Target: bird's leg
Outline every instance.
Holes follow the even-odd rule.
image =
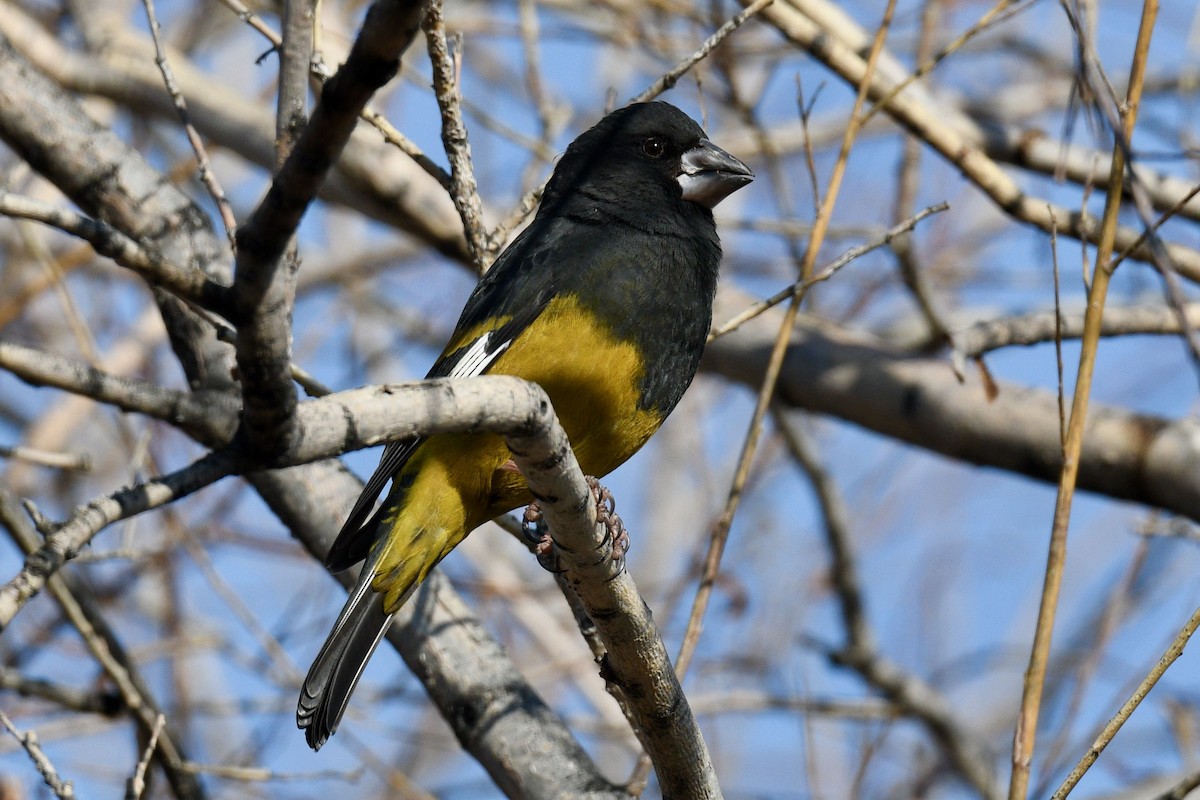
[[[631,546],[631,539],[620,517],[615,512],[615,500],[611,492],[599,483],[598,479],[592,476],[585,477],[596,501],[597,521],[604,525],[611,548],[611,558],[618,567],[617,574],[624,570],[624,559]]]

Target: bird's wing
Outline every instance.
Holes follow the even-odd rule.
[[[545,258],[559,236],[533,238],[528,228],[500,257],[476,287],[466,304],[449,344],[427,374],[427,378],[465,378],[486,374],[491,365],[542,312],[557,290],[556,270]],[[387,445],[378,464],[353,507],[326,558],[326,566],[333,571],[344,570],[368,556],[384,508],[375,509],[376,502],[388,483],[402,468],[423,440],[416,438]]]
[[[469,377],[486,373],[494,360],[542,313],[551,300],[560,290],[560,279],[565,267],[561,252],[564,236],[552,226],[534,224],[525,230],[502,254],[479,282],[466,303],[447,346],[426,377]]]

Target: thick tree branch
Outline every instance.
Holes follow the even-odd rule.
[[[1006,347],[1051,343],[1058,334],[1065,340],[1081,338],[1083,328],[1083,314],[1063,314],[1059,329],[1057,315],[1051,311],[981,321],[969,327],[952,333],[953,353],[960,361],[981,356],[989,352]],[[1107,307],[1101,323],[1100,335],[1106,337],[1141,335],[1181,335],[1184,331],[1174,310],[1163,306],[1132,306],[1128,307]],[[1200,326],[1200,304],[1189,304],[1183,310],[1192,327]]]
[[[627,793],[612,788],[560,718],[525,679],[508,654],[437,569],[403,608],[386,636],[424,686],[430,698],[465,749],[482,765],[506,796],[534,800],[558,800],[564,796],[593,800],[625,800]],[[323,562],[333,539],[363,486],[339,461],[324,461],[302,466],[256,473],[246,476],[275,513],[318,562]],[[348,590],[354,584],[354,575],[349,570],[333,576]],[[554,770],[544,769],[547,762],[556,765]]]
[[[152,285],[160,287],[183,299],[224,316],[230,314],[227,307],[228,287],[214,281],[201,270],[185,268],[168,262],[158,254],[144,247],[112,226],[69,209],[62,208],[0,190],[0,215],[40,222],[87,241],[98,254],[110,258],[116,263],[133,271]]]
[[[279,460],[285,465],[307,463],[356,448],[421,435],[494,432],[504,434],[516,461],[542,505],[572,586],[595,622],[608,651],[606,671],[630,699],[640,732],[657,767],[667,797],[720,797],[720,793],[699,729],[670,667],[669,659],[646,607],[626,571],[615,572],[606,531],[596,520],[595,501],[543,390],[533,384],[503,375],[460,381],[433,381],[352,391],[305,403],[300,407],[297,445]],[[29,558],[22,572],[0,590],[0,631],[57,570],[104,527],[114,521],[162,505],[254,463],[229,451],[211,455],[185,470],[95,501],[80,509]]]
[[[798,328],[793,338],[779,384],[778,400],[784,404],[837,417],[901,441],[971,463],[999,468],[1051,483],[1056,482],[1061,460],[1057,399],[1051,392],[1001,382],[998,396],[990,401],[984,386],[973,376],[961,384],[946,361],[902,356],[849,333]],[[1200,521],[1200,439],[1197,434],[1200,424],[1190,418],[1173,421],[1111,407],[1096,407],[1090,417],[1080,465],[1079,488],[1164,509]],[[768,312],[733,334],[714,341],[707,350],[704,365],[708,371],[756,387],[767,362],[777,312]],[[717,319],[731,314],[746,301],[718,309]],[[718,299],[728,304],[733,296],[728,290]]]
[[[275,125],[277,164],[281,165],[293,149],[307,122],[309,76],[313,57],[314,26],[317,22],[316,0],[285,0],[282,18],[282,35],[279,47],[279,73]]]
[[[90,216],[113,227],[144,248],[155,250],[165,262],[201,271],[220,284],[229,281],[225,252],[202,211],[119,137],[90,118],[75,99],[36,70],[0,34],[0,138]],[[228,348],[218,342],[212,327],[175,298],[158,291],[155,295],[175,351],[193,389],[230,390],[233,386]]]
[[[243,434],[255,449],[265,454],[287,450],[297,433],[294,417],[296,394],[290,375],[291,320],[294,297],[296,263],[284,264],[286,249],[330,168],[348,141],[364,105],[398,70],[400,56],[413,40],[422,15],[422,5],[414,0],[381,0],[370,8],[361,32],[342,68],[325,86],[308,125],[283,164],[264,198],[238,234],[238,251],[233,292],[237,337],[236,354],[243,391]]]
[[[238,407],[235,400],[228,394],[192,393],[168,389],[142,380],[122,377],[94,368],[83,362],[39,351],[0,339],[0,366],[30,384],[54,387],[128,411],[139,413],[177,425],[194,438],[211,445],[222,444],[231,436],[236,425]]]
[[[228,273],[212,272],[221,248],[201,214],[123,143],[85,117],[75,100],[35,72],[4,40],[0,44],[0,135],[91,214],[138,241],[153,240],[171,262],[196,266],[226,282]],[[325,537],[336,530],[359,488],[346,492],[347,477],[340,466],[322,465],[251,475],[252,484],[268,495],[273,510],[290,523],[323,521]],[[545,757],[569,760],[583,754],[559,721],[542,705],[541,710],[511,717],[528,727],[523,738],[508,738],[511,728],[493,725],[483,736],[476,729],[470,749],[486,766],[537,777],[545,771],[528,759]],[[218,386],[229,394],[234,387],[227,354],[208,326],[183,314],[173,318],[168,308],[169,331],[193,389]],[[445,197],[440,188],[425,201],[387,166],[397,160],[382,145],[343,157],[357,158],[361,175],[389,183],[388,191],[422,206],[436,207]],[[496,670],[497,703],[510,699],[511,708],[526,708],[535,691],[519,679],[511,662],[486,664]],[[133,87],[149,98],[162,97],[161,85],[144,55],[134,60],[143,82]],[[311,516],[313,500],[326,497],[341,486],[337,515]],[[455,679],[430,668],[425,680],[436,698],[442,686],[455,684]],[[251,140],[266,143],[264,163],[270,163],[270,115],[262,115],[262,128]],[[454,693],[441,692],[440,703],[447,718],[455,717]],[[408,651],[422,656],[422,648],[441,645],[408,636]],[[120,91],[126,74],[109,72],[109,89]],[[586,758],[575,759],[581,774],[596,774]],[[478,625],[468,645],[488,649],[477,641],[484,635]],[[192,102],[193,116],[203,128],[202,105]],[[176,72],[188,94],[186,73],[176,61]],[[455,622],[447,621],[436,631],[457,630]],[[489,640],[493,662],[503,652]],[[344,476],[342,481],[328,481],[330,472]],[[543,798],[558,796],[546,785]],[[469,659],[469,652],[460,650],[460,661]],[[76,77],[85,78],[89,71],[82,67]],[[469,725],[455,728],[467,736]],[[461,246],[445,247],[461,255]],[[13,10],[0,6],[0,17]],[[210,110],[219,111],[223,104],[217,101]],[[576,751],[563,750],[567,741]]]

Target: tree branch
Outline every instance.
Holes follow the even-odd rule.
[[[904,442],[963,461],[1003,469],[1049,483],[1056,483],[1061,460],[1057,399],[1049,392],[1001,382],[998,396],[990,402],[984,386],[974,376],[961,384],[947,363],[937,359],[913,358],[894,353],[864,338],[827,328],[822,331],[803,327],[794,332],[779,384],[778,400],[784,404],[834,416]],[[1096,407],[1090,417],[1080,467],[1079,488],[1165,509],[1200,521],[1200,439],[1195,435],[1200,425],[1192,419],[1168,420],[1112,407]],[[733,334],[710,343],[702,366],[707,370],[756,388],[767,362],[777,312],[768,312]],[[718,297],[718,318],[746,305],[727,290]]]
[[[353,132],[360,111],[375,91],[395,76],[401,55],[414,38],[423,10],[417,0],[381,0],[372,6],[345,64],[324,87],[312,118],[274,179],[265,197],[238,233],[238,251],[233,291],[235,318],[238,334],[236,351],[243,396],[243,434],[257,451],[268,454],[287,450],[298,433],[294,417],[297,396],[290,376],[291,317],[293,308],[296,263],[283,264],[285,252],[317,190]]]
[[[1057,228],[1057,233],[1094,244],[1099,241],[1099,227],[1091,217],[1078,211],[1056,205],[1028,194],[985,153],[984,149],[946,121],[944,110],[927,105],[924,94],[907,90],[888,101],[883,111],[940,154],[989,197],[998,208],[1015,220],[1034,226],[1048,233]],[[869,39],[868,35],[823,0],[781,0],[763,10],[759,16],[770,21],[789,41],[804,49],[853,86],[858,86],[866,75],[866,61],[845,37]],[[1165,250],[1181,275],[1193,281],[1200,281],[1200,250],[1173,243],[1164,243]],[[1134,228],[1118,227],[1114,245],[1117,251],[1131,250],[1130,257],[1148,263],[1154,260],[1149,245],[1137,244],[1140,234]],[[872,78],[868,95],[874,102],[887,98],[902,77],[881,69]],[[816,21],[816,17],[827,18],[831,13],[844,23],[835,30]]]
[[[676,787],[667,796],[719,797],[715,776],[697,725],[683,695],[649,613],[627,572],[614,573],[606,528],[596,522],[595,501],[543,390],[533,384],[506,376],[491,376],[462,381],[440,380],[351,391],[302,404],[296,446],[279,460],[284,465],[305,463],[381,442],[446,433],[502,433],[541,506],[560,550],[570,584],[583,601],[608,650],[607,672],[631,699],[638,727],[656,764],[663,787]],[[0,631],[59,568],[108,523],[170,502],[254,463],[227,451],[211,454],[185,470],[93,502],[80,509],[29,558],[22,572],[0,590]]]
[[[160,712],[159,706],[135,663],[101,612],[100,605],[89,588],[69,572],[51,575],[47,582],[48,589],[60,607],[64,616],[77,631],[88,649],[111,681],[119,699],[114,710],[127,709],[143,735],[148,737]],[[159,763],[175,796],[181,800],[202,800],[206,795],[199,781],[181,766],[188,760],[181,744],[180,733],[168,724],[162,734],[157,754]],[[0,523],[26,555],[35,552],[43,541],[22,513],[16,498],[0,487]]]

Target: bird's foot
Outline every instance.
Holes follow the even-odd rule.
[[[548,571],[556,574],[564,571],[560,564],[550,535],[544,524],[544,519],[539,502],[535,499],[526,508],[523,515],[521,526],[522,534],[533,551],[540,565]]]
[[[609,550],[608,556],[617,567],[613,579],[625,569],[624,559],[631,546],[631,539],[619,515],[615,514],[615,500],[611,492],[592,476],[586,477],[596,505],[596,521],[605,527],[606,539],[599,550],[608,544]],[[554,543],[546,526],[539,502],[535,499],[525,509],[521,525],[522,535],[536,556],[540,565],[551,573],[560,573],[565,571],[560,562]]]
[[[631,539],[619,515],[615,514],[615,500],[611,492],[599,483],[597,477],[585,476],[596,503],[597,521],[605,527],[607,542],[610,546],[610,557],[618,568],[613,577],[624,571],[624,559],[631,546]]]

